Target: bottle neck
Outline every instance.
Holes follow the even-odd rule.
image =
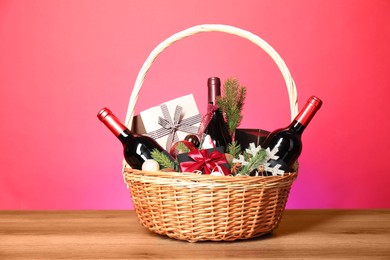
[[[126,129],[117,136],[119,140],[123,143],[125,143],[130,139],[128,138],[132,138],[134,135],[129,131],[131,130]]]
[[[289,129],[299,135],[301,135],[306,127],[299,122],[295,120],[290,124]]]
[[[98,114],[98,116],[99,120],[103,122],[110,131],[123,143],[130,137],[133,136],[131,132],[126,126],[122,124],[118,118],[108,109],[107,108],[103,108]]]
[[[224,120],[223,117],[223,115],[220,109],[217,108],[217,109],[213,111],[213,115],[212,119],[213,121],[217,121]]]
[[[322,101],[318,98],[314,96],[312,96],[307,102],[303,108],[295,118],[290,125],[290,128],[293,128],[295,132],[302,133],[304,129],[305,129],[321,106],[322,105]]]

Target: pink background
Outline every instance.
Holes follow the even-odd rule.
[[[124,121],[129,96],[137,74],[150,51],[160,42],[174,33],[195,25],[205,23],[223,23],[248,30],[260,36],[273,46],[285,60],[297,85],[300,107],[313,93],[323,99],[324,104],[303,135],[304,148],[300,160],[300,174],[292,189],[287,208],[390,208],[389,129],[390,0],[322,0],[228,1],[224,0],[182,1],[117,1],[59,0],[13,1],[2,0],[0,4],[0,92],[1,124],[0,147],[0,209],[132,209],[131,201],[121,175],[121,145],[95,116],[104,105],[110,108]],[[241,127],[271,129],[289,124],[289,113],[287,93],[280,73],[275,65],[263,51],[251,43],[238,37],[220,33],[208,33],[190,37],[175,44],[158,57],[148,74],[137,107],[137,111],[186,94],[193,93],[200,111],[204,114],[206,105],[206,81],[209,76],[218,76],[224,79],[235,75],[248,89],[249,94],[245,108],[245,117]]]

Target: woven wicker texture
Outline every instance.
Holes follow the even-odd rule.
[[[272,232],[278,225],[285,207],[291,186],[298,173],[292,173],[284,176],[266,177],[251,177],[247,176],[233,177],[175,173],[176,172],[148,172],[132,169],[124,162],[123,169],[123,176],[130,190],[131,195],[140,223],[153,232],[182,240],[193,242],[206,240],[219,241],[228,241],[251,238]],[[136,101],[148,70],[159,54],[175,42],[189,36],[204,32],[221,32],[236,35],[249,40],[257,45],[267,53],[274,60],[284,77],[289,97],[291,118],[295,117],[298,111],[297,93],[295,84],[286,65],[279,55],[272,47],[259,37],[245,30],[226,25],[214,24],[206,24],[192,27],[175,34],[163,41],[152,51],[139,72],[130,98],[126,118],[126,125],[131,128]]]
[[[252,177],[248,176],[236,177],[219,177],[191,174],[185,175],[174,173],[140,172],[142,171],[126,168],[124,174],[126,181],[129,185],[137,214],[142,225],[154,232],[174,238],[193,242],[204,240],[224,241],[250,238],[269,233],[277,227],[286,203],[291,185],[297,174],[295,173],[281,177]]]

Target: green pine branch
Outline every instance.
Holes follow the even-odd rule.
[[[175,163],[171,161],[169,157],[165,154],[156,149],[153,149],[151,153],[152,158],[158,162],[162,169],[163,168],[171,168],[176,169],[176,167]]]
[[[234,141],[228,145],[228,153],[234,157],[232,158],[237,158],[238,156],[241,152],[241,145],[236,141]]]
[[[266,158],[267,155],[266,150],[262,149],[256,154],[256,155],[249,160],[249,163],[241,168],[237,175],[249,175],[253,170],[257,169],[257,167],[263,163]]]
[[[235,139],[235,132],[237,128],[240,124],[243,118],[242,111],[244,103],[246,96],[246,87],[240,85],[239,81],[236,78],[232,77],[226,80],[224,84],[224,95],[217,98],[217,104],[220,109],[223,113],[228,127],[229,133],[231,136],[233,142]]]

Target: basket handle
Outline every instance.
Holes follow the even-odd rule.
[[[189,36],[204,32],[222,32],[239,36],[243,38],[247,39],[262,48],[275,62],[282,74],[285,81],[288,93],[290,105],[291,119],[292,121],[298,113],[298,107],[297,92],[295,84],[285,63],[277,52],[266,42],[258,36],[252,33],[242,29],[227,25],[217,24],[204,24],[188,28],[173,35],[168,38],[155,47],[155,49],[151,52],[141,68],[137,76],[132,93],[131,93],[126,116],[125,123],[131,129],[136,102],[138,98],[140,90],[149,69],[154,61],[160,53],[175,42]]]

